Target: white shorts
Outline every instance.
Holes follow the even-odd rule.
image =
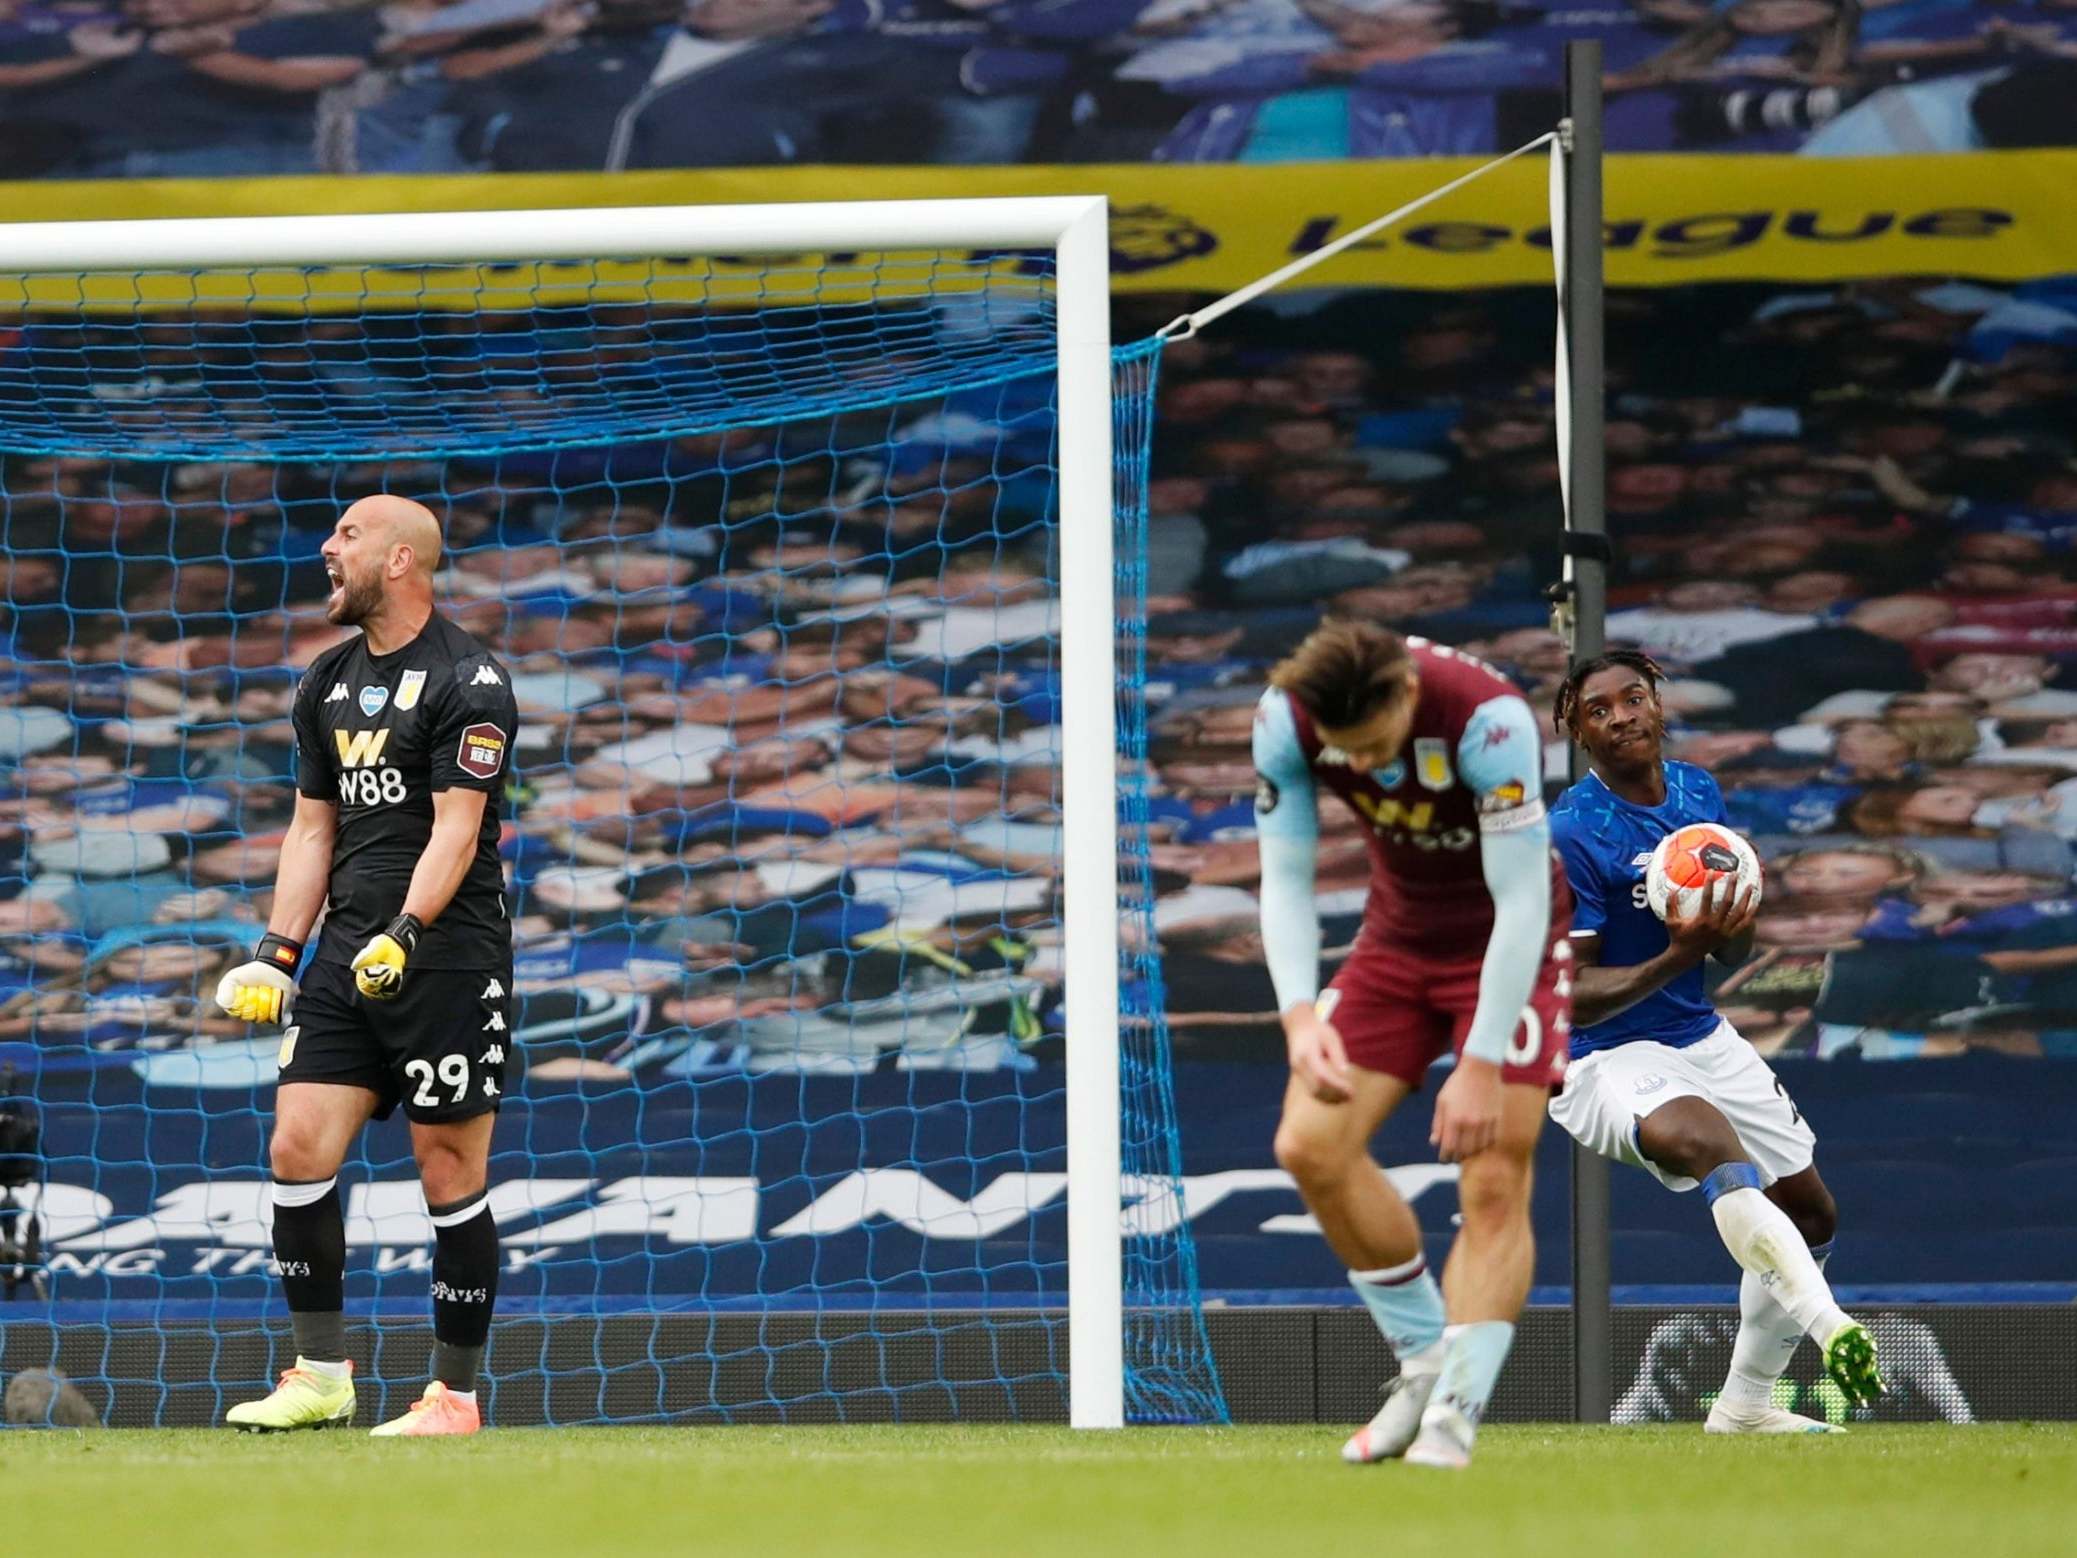
[[[1726,1019],[1708,1038],[1682,1049],[1642,1039],[1595,1051],[1572,1061],[1549,1107],[1552,1120],[1596,1154],[1643,1168],[1675,1192],[1696,1188],[1698,1181],[1666,1171],[1643,1156],[1636,1145],[1637,1121],[1675,1098],[1698,1097],[1726,1116],[1764,1181],[1769,1184],[1808,1168],[1814,1159],[1815,1136],[1769,1066]]]

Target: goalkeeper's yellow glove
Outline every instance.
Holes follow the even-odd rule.
[[[298,990],[293,976],[303,953],[303,944],[270,932],[263,937],[252,960],[227,972],[219,982],[215,1000],[227,1014],[246,1022],[278,1023],[285,1018]]]
[[[407,960],[417,945],[424,927],[414,915],[402,914],[363,948],[351,962],[358,992],[368,1000],[390,1000],[400,993]]]

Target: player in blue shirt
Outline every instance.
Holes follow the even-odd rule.
[[[1664,727],[1655,661],[1631,650],[1583,660],[1564,681],[1556,706],[1556,722],[1589,754],[1592,769],[1551,809],[1552,832],[1576,903],[1571,940],[1576,961],[1571,1067],[1549,1110],[1554,1120],[1591,1151],[1644,1169],[1676,1192],[1701,1186],[1726,1247],[1742,1268],[1739,1329],[1727,1380],[1707,1419],[1710,1432],[1827,1432],[1828,1425],[1775,1407],[1773,1388],[1806,1333],[1824,1349],[1826,1370],[1852,1401],[1869,1402],[1884,1389],[1867,1330],[1840,1310],[1822,1273],[1837,1217],[1834,1204],[1814,1165],[1814,1135],[1770,1067],[1708,1000],[1702,977],[1705,957],[1737,964],[1748,951],[1757,895],[1723,893],[1687,918],[1674,907],[1662,923],[1648,907],[1643,873],[1659,840],[1683,825],[1726,821],[1721,792],[1707,771],[1662,758]]]

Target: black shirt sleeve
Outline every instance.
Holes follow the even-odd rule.
[[[329,681],[321,664],[307,672],[297,691],[292,711],[295,751],[294,771],[299,794],[310,799],[338,801],[337,777],[323,745],[323,732],[319,716],[320,700]]]
[[[507,673],[485,654],[459,661],[429,748],[430,788],[434,794],[454,787],[495,793],[502,789],[517,731],[517,709]]]

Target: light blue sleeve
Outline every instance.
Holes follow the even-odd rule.
[[[1494,923],[1481,971],[1478,999],[1464,1048],[1466,1055],[1498,1064],[1503,1061],[1534,988],[1548,941],[1551,901],[1549,828],[1546,820],[1506,832],[1483,834],[1481,841],[1483,873],[1495,907]]]
[[[1542,798],[1542,745],[1531,710],[1522,698],[1504,694],[1481,705],[1468,722],[1458,750],[1458,773],[1478,794],[1483,874],[1495,908],[1494,924],[1482,965],[1478,999],[1464,1049],[1467,1057],[1502,1064],[1535,985],[1549,935],[1551,897],[1550,828]]]
[[[1259,701],[1252,732],[1253,759],[1257,775],[1255,825],[1259,837],[1301,838],[1317,842],[1319,827],[1315,780],[1302,749],[1286,693],[1271,688]]]
[[[1314,893],[1319,826],[1316,785],[1299,743],[1295,723],[1285,694],[1272,688],[1260,701],[1253,730],[1253,752],[1257,775],[1255,815],[1261,871],[1260,914],[1266,960],[1281,1012],[1318,998],[1321,933]]]
[[[1457,769],[1466,784],[1479,795],[1482,819],[1506,814],[1533,802],[1537,815],[1541,817],[1543,749],[1533,713],[1524,699],[1510,694],[1492,698],[1473,711],[1458,746]]]

